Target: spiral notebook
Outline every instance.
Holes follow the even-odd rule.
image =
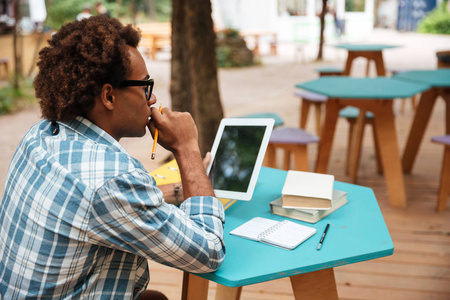
[[[316,233],[316,229],[312,227],[306,226],[286,220],[281,221],[277,221],[265,218],[256,217],[231,231],[230,234],[257,241],[280,247],[285,249],[292,250]]]

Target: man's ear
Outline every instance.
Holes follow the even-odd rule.
[[[105,83],[102,87],[100,98],[103,105],[109,110],[113,110],[115,105],[115,99],[116,101],[114,94],[114,89],[111,84],[107,83]]]

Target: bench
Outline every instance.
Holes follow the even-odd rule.
[[[142,32],[142,38],[140,43],[140,47],[144,48],[144,53],[148,56],[153,60],[155,60],[157,52],[165,50],[171,47],[171,25],[168,21],[167,23],[153,23],[139,24],[138,26]]]

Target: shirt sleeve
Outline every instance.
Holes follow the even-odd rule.
[[[97,190],[94,196],[87,234],[91,243],[133,253],[172,267],[195,273],[205,273],[217,270],[223,261],[225,254],[225,248],[223,236],[223,224],[225,220],[223,206],[219,200],[211,196],[197,197],[192,197],[183,202],[180,208],[164,202],[162,193],[156,186],[154,179],[148,174],[141,170],[136,170],[110,180]]]

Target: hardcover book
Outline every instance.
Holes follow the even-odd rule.
[[[289,170],[282,191],[282,206],[286,208],[323,209],[331,209],[332,205],[331,204],[334,181],[334,175]]]
[[[329,215],[347,203],[348,203],[347,196],[347,192],[337,190],[333,190],[332,203],[332,208],[327,210],[302,209],[294,208],[284,208],[282,205],[282,199],[280,198],[270,202],[270,208],[272,214],[278,215],[303,221],[311,223],[315,223]]]

